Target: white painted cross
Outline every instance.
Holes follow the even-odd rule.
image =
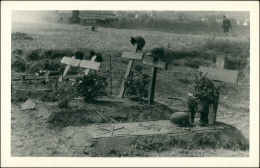
[[[122,98],[125,91],[125,82],[129,75],[131,71],[134,61],[135,60],[141,60],[143,59],[143,55],[145,54],[141,53],[137,53],[138,44],[134,44],[134,48],[133,52],[123,52],[122,54],[122,58],[130,59],[128,63],[128,64],[125,75],[123,79],[123,80],[120,91],[118,98]]]
[[[224,57],[218,56],[216,62],[216,68],[213,68],[200,66],[199,69],[203,74],[207,74],[207,78],[208,78],[213,81],[214,85],[219,88],[221,87],[221,82],[226,82],[230,83],[237,84],[238,80],[238,71],[234,70],[228,70],[224,69],[225,59]],[[209,117],[209,124],[214,124],[216,120],[217,111],[218,105],[218,101],[220,100],[217,100],[215,104],[211,104],[210,106],[209,113],[208,119]]]
[[[72,66],[84,68],[86,69],[85,71],[85,75],[89,75],[88,74],[91,69],[94,70],[99,70],[100,62],[95,62],[96,56],[93,56],[91,60],[90,61],[88,60],[83,60],[75,59],[75,57],[63,57],[61,61],[61,63],[65,64],[67,65],[62,75],[60,76],[59,81],[61,82],[66,75],[70,68]]]

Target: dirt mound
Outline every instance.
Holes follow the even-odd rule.
[[[17,32],[13,33],[12,32],[11,38],[12,36],[12,40],[33,40],[33,38],[25,33]]]
[[[66,109],[63,109],[56,113],[54,113],[49,117],[48,122],[53,126],[63,127],[70,126],[80,126],[87,125],[93,123],[106,123],[115,122],[113,123],[122,122],[137,122],[144,121],[165,120],[169,120],[170,116],[174,111],[165,105],[159,103],[155,103],[154,105],[149,106],[145,104],[133,102],[126,100],[119,102],[111,101],[107,100],[105,101],[98,101],[93,104],[87,104],[83,102],[70,102],[70,107]]]
[[[167,151],[174,151],[179,149],[190,150],[204,150],[202,151],[223,149],[231,151],[247,151],[249,148],[249,142],[236,128],[228,126],[223,129],[217,130],[212,129],[206,130],[198,130],[186,131],[178,133],[176,129],[174,134],[149,134],[137,135],[113,136],[113,135],[106,137],[92,138],[93,135],[90,135],[87,127],[81,126],[83,127],[68,127],[63,130],[60,135],[60,141],[65,143],[64,147],[70,151],[76,156],[86,156],[105,157],[148,156],[152,152],[160,153]]]

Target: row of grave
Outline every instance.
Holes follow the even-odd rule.
[[[155,57],[154,53],[146,53],[146,54],[141,52],[145,44],[145,40],[140,36],[131,37],[131,42],[134,47],[132,52],[122,52],[122,58],[129,59],[128,65],[127,67],[118,97],[121,98],[123,97],[125,89],[125,81],[129,75],[133,66],[135,60],[140,61],[145,65],[151,66],[153,69],[153,74],[151,86],[149,94],[148,104],[152,104],[154,96],[155,87],[157,71],[157,68],[167,69],[167,63],[153,59]],[[199,70],[203,73],[207,74],[208,78],[214,81],[214,83],[219,85],[222,82],[237,83],[238,77],[238,71],[232,70],[227,70],[223,69],[225,61],[224,57],[217,57],[216,68],[213,68],[200,66]],[[90,70],[99,70],[100,62],[95,62],[96,56],[93,56],[90,61],[88,60],[81,60],[69,57],[62,57],[61,63],[68,65],[59,79],[60,82],[66,75],[71,65],[72,66],[81,67],[86,69],[85,71],[85,75],[89,75],[88,74]]]
[[[141,52],[145,44],[144,38],[140,36],[131,37],[130,41],[133,46],[133,52],[123,52],[121,57],[129,60],[123,80],[119,94],[117,98],[122,98],[124,94],[125,90],[125,81],[128,77],[130,73],[134,63],[134,61],[142,61],[142,64],[147,65],[152,67],[153,74],[149,92],[148,97],[148,105],[153,104],[154,98],[155,86],[156,82],[157,68],[167,69],[167,63],[154,59],[155,57],[160,58],[160,55],[155,55],[158,53],[149,53],[151,52],[145,53]],[[216,67],[214,68],[200,66],[199,70],[203,73],[206,74],[208,78],[212,80],[216,87],[221,87],[221,82],[225,82],[232,83],[236,84],[238,80],[238,71],[232,70],[227,70],[223,69],[225,61],[224,57],[217,57],[216,63]],[[81,60],[74,57],[63,57],[60,62],[67,65],[63,73],[59,78],[59,81],[62,82],[69,70],[71,66],[76,67],[85,68],[84,75],[88,76],[90,70],[99,70],[100,65],[101,63],[96,61],[96,54],[89,60]],[[216,114],[218,105],[216,103],[215,112],[215,116]],[[47,76],[48,79],[48,73]]]

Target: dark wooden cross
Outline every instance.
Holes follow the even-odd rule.
[[[61,82],[64,78],[69,70],[71,66],[79,67],[87,69],[86,70],[84,75],[88,75],[88,74],[91,69],[94,70],[99,70],[100,62],[95,62],[96,56],[93,56],[91,60],[89,61],[90,60],[85,60],[75,59],[75,57],[63,57],[61,61],[61,63],[65,64],[67,65],[62,75],[60,76],[59,81]]]
[[[157,68],[165,69],[167,68],[167,64],[165,62],[159,61],[154,61],[154,58],[150,56],[146,55],[145,56],[143,59],[142,63],[145,65],[147,65],[153,67],[152,69],[152,73],[153,75],[148,96],[148,105],[153,104],[154,98],[155,87],[156,81],[157,72]]]
[[[134,44],[134,48],[133,52],[123,52],[121,57],[124,58],[129,59],[128,65],[126,71],[125,76],[124,76],[120,91],[118,97],[118,98],[122,98],[124,94],[125,90],[125,82],[129,75],[131,71],[134,61],[135,60],[140,60],[140,62],[143,58],[144,53],[143,55],[143,53],[137,53],[138,44]]]
[[[225,59],[224,57],[218,56],[216,62],[216,67],[214,68],[200,66],[199,69],[203,74],[207,74],[207,77],[211,80],[213,81],[214,85],[220,89],[221,88],[221,84],[222,82],[226,82],[230,83],[237,84],[238,80],[238,71],[234,70],[230,70],[224,69]],[[218,105],[219,97],[218,95],[216,103],[210,105],[208,118],[209,120],[209,124],[214,124],[216,120],[217,111]]]

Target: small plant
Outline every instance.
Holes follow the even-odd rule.
[[[205,38],[206,45],[205,43],[205,47],[211,50],[213,49],[216,42],[216,38],[214,35],[213,37],[208,37],[206,40]]]
[[[21,49],[15,49],[11,52],[14,54],[21,55],[23,54],[23,50]]]
[[[218,88],[215,87],[212,81],[209,80],[206,76],[206,74],[204,74],[201,72],[199,72],[199,75],[195,74],[195,78],[194,83],[195,81],[194,92],[193,90],[194,94],[193,95],[198,99],[207,100],[208,103],[214,103],[216,99],[217,95],[218,97],[219,92]]]
[[[12,63],[11,64],[12,68],[14,68],[18,71],[24,72],[26,69],[28,65],[27,61],[21,57],[19,56],[17,56],[12,59]]]
[[[147,88],[150,81],[150,77],[146,74],[143,74],[142,69],[144,69],[140,66],[136,66],[134,71],[131,72],[129,76],[125,82],[126,90],[126,95],[127,95],[134,99],[139,100],[148,96],[148,88]]]
[[[103,96],[107,95],[106,90],[107,85],[108,85],[106,81],[106,77],[101,76],[96,74],[91,74],[87,76],[79,77],[77,80],[78,84],[77,87],[77,91],[78,95],[83,97],[84,101],[89,102],[93,101],[98,96]]]
[[[11,36],[12,40],[33,40],[33,38],[25,33],[17,32],[14,33],[13,32]]]
[[[200,122],[203,124],[208,123],[209,104],[213,104],[217,102],[218,100],[219,90],[218,88],[214,86],[213,82],[209,80],[206,76],[206,75],[201,72],[199,72],[199,75],[195,74],[195,81],[194,79],[195,84],[193,92],[193,98],[189,98],[187,103],[189,112],[190,114],[190,120],[193,124],[194,120],[194,116],[196,112],[197,111],[201,113]]]
[[[33,61],[42,59],[43,57],[43,50],[41,49],[35,49],[37,50],[32,50],[27,53],[26,56],[29,60],[33,60]]]

